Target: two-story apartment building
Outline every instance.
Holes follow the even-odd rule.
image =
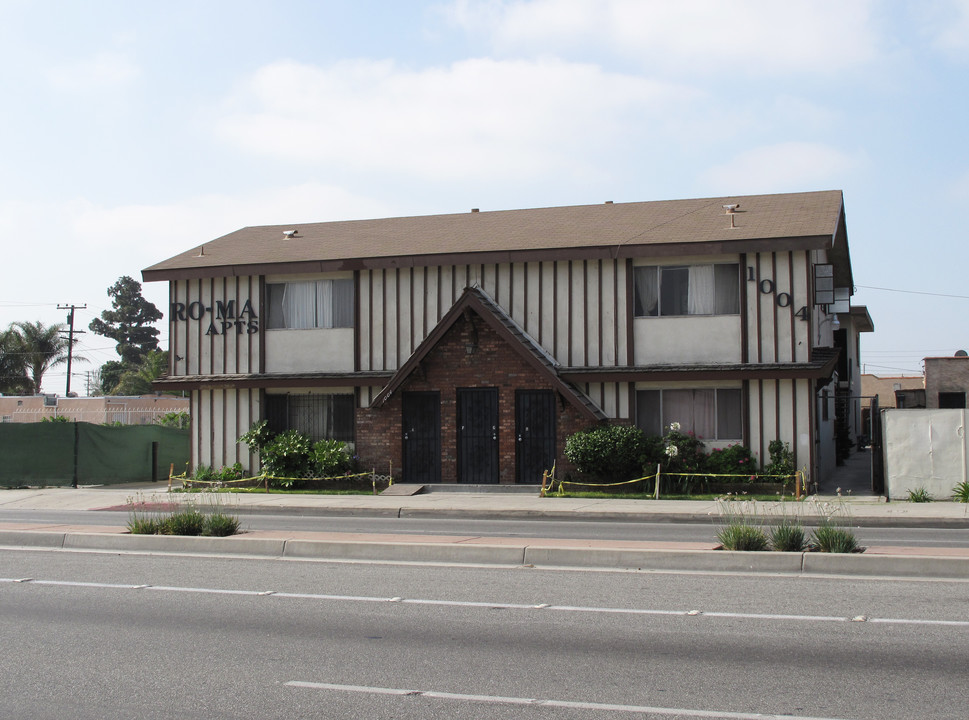
[[[860,381],[838,357],[857,359],[857,333],[871,329],[867,311],[850,308],[852,277],[841,191],[596,205],[244,228],[143,270],[144,281],[169,281],[170,372],[159,388],[189,390],[192,398],[193,463],[258,465],[237,438],[257,421],[350,441],[365,467],[387,468],[408,482],[535,483],[554,461],[563,468],[565,439],[573,432],[599,422],[635,423],[653,435],[675,420],[714,447],[743,442],[763,459],[772,439],[785,440],[815,480],[834,468],[834,397]]]

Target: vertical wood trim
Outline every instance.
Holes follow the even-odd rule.
[[[545,298],[545,263],[540,260],[538,262],[538,344],[545,348],[544,338],[545,340],[545,316],[543,310],[545,306],[544,302]]]
[[[257,344],[258,364],[257,372],[266,372],[266,333],[261,331],[255,339]],[[259,275],[257,282],[257,289],[259,297],[259,304],[261,313],[266,306],[266,284],[264,275]],[[249,357],[252,358],[252,348],[253,336],[249,336]],[[263,320],[268,320],[265,312]],[[254,371],[250,366],[249,371]]]
[[[597,366],[603,366],[603,352],[604,348],[603,331],[603,306],[604,302],[603,285],[603,267],[602,269],[603,260],[597,262],[598,289],[597,296],[597,314],[598,320],[597,331]]]
[[[222,367],[221,374],[225,375],[228,371],[227,365],[228,347],[229,338],[228,337],[228,332],[222,331],[220,340],[222,341]],[[223,302],[226,302],[228,289],[227,278],[223,275],[222,282],[222,294]],[[212,307],[215,307],[214,302]]]
[[[368,360],[368,370],[375,370],[374,345],[374,274],[373,270],[368,270],[366,274],[367,279],[368,305],[368,350],[367,354]]]
[[[203,332],[202,328],[203,322],[199,319],[197,333],[196,374],[203,375],[202,362],[203,353],[202,350]],[[200,302],[202,302],[202,287],[203,281],[200,277],[197,282],[196,291],[196,299]]]
[[[354,292],[354,330],[353,334],[354,352],[354,371],[358,372],[362,369],[361,366],[362,361],[361,357],[362,349],[361,345],[362,341],[361,324],[361,280],[362,274],[358,269],[353,272]]]
[[[764,423],[764,409],[763,380],[760,379],[757,381],[758,385],[758,402],[759,424],[760,448],[760,456],[763,460],[765,456],[765,437],[766,435]]]
[[[773,329],[773,362],[780,362],[779,349],[779,316],[780,312],[776,302],[776,298],[778,291],[777,253],[771,253],[772,277],[774,284],[774,293],[771,302],[772,307]]]
[[[428,327],[429,320],[428,309],[429,304],[428,297],[428,268],[425,264],[423,267],[423,296],[421,301],[422,303],[422,318],[421,341],[428,336],[430,331]]]
[[[573,298],[574,294],[573,289],[573,261],[568,260],[568,290],[567,294],[568,302],[568,311],[567,315],[568,319],[567,333],[568,337],[568,351],[567,355],[568,359],[568,366],[573,366]]]
[[[742,445],[750,449],[751,435],[750,436],[751,427],[750,412],[751,408],[750,399],[750,380],[742,380]],[[761,466],[764,462],[764,458],[761,454],[760,459]]]
[[[439,322],[442,316],[442,266],[438,265],[437,268],[437,280],[436,284],[437,294],[437,301],[436,318],[435,323]]]
[[[792,443],[795,455],[795,470],[797,467],[798,451],[797,447],[798,429],[798,387],[799,379],[793,379],[790,381],[792,388]]]
[[[619,357],[620,337],[619,304],[619,263],[618,259],[612,260],[613,270],[613,337],[614,350],[613,357],[613,366],[617,366],[621,363]],[[617,398],[619,392],[617,384]]]
[[[552,339],[553,355],[557,360],[558,356],[558,328],[559,324],[558,319],[559,313],[553,313],[552,322]],[[558,300],[558,261],[553,261],[552,265],[553,269],[552,296],[553,294],[553,308],[557,306]]]
[[[807,295],[805,303],[809,310],[806,322],[807,326],[807,357],[803,359],[808,362],[813,354],[814,344],[814,339],[813,325],[814,317],[813,304],[815,288],[814,287],[813,267],[810,250],[805,251],[805,283],[807,290]],[[813,390],[809,390],[809,395],[813,397]],[[812,469],[814,465],[814,459],[812,455]],[[814,404],[813,399],[811,404],[813,409]],[[811,433],[813,434],[813,421]]]
[[[209,374],[216,375],[215,355],[216,341],[212,335],[206,335],[209,353]],[[210,327],[214,324],[211,314],[211,309],[215,309],[215,279],[211,278],[208,283],[209,296],[207,306],[210,310]],[[200,326],[204,324],[204,322],[200,322]]]
[[[220,465],[224,467],[227,463],[228,444],[227,439],[229,434],[227,431],[227,396],[228,390],[224,388],[222,390],[222,457]]]
[[[774,380],[775,388],[775,427],[774,440],[780,440],[780,424],[781,420],[780,407],[780,397],[781,381],[777,379]]]
[[[176,331],[176,324],[173,309],[177,298],[178,280],[169,282],[168,294],[169,340],[169,344],[170,350],[168,367],[170,376],[176,376],[176,371],[177,357],[179,353],[178,335]]]
[[[515,263],[510,261],[509,266],[509,316],[514,320],[515,292]]]
[[[583,314],[583,365],[588,368],[589,348],[589,319],[590,315],[588,281],[588,260],[582,260],[583,274],[583,292],[582,312]]]
[[[386,323],[387,315],[386,307],[387,303],[387,272],[386,268],[381,268],[381,325],[380,332],[382,340],[381,345],[381,370],[387,369],[387,327]]]
[[[409,277],[409,308],[408,312],[410,317],[408,357],[415,346],[415,329],[417,317],[415,311],[415,280],[414,269],[410,268],[408,273]],[[398,368],[400,364],[398,361]]]
[[[794,252],[792,251],[788,253],[789,279],[788,277],[790,302],[787,310],[788,320],[790,329],[791,347],[790,362],[797,362],[796,350],[797,340],[797,335],[796,326],[797,320],[795,316],[796,306],[794,269],[795,258]]]
[[[756,334],[757,362],[763,362],[762,327],[762,318],[760,294],[758,290],[761,276],[761,260],[760,253],[755,253],[756,270],[755,275],[755,296],[756,318],[756,325],[755,330]]]
[[[741,363],[748,363],[750,354],[749,347],[749,326],[750,316],[748,304],[749,300],[748,291],[747,270],[747,254],[740,254],[740,290],[741,296],[740,300],[741,312]]]
[[[530,302],[529,292],[530,278],[530,267],[528,262],[523,262],[523,303],[522,326],[527,334],[531,335],[532,332],[529,326]]]
[[[625,309],[626,343],[626,364],[631,367],[635,364],[634,304],[633,300],[634,296],[634,268],[632,258],[626,259],[626,304]]]
[[[394,369],[400,368],[401,325],[400,321],[401,313],[400,306],[401,300],[400,281],[401,277],[400,268],[394,268],[395,288],[395,296],[394,329],[395,345],[394,354]]]

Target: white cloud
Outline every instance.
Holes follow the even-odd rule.
[[[48,70],[47,76],[50,83],[55,89],[75,93],[109,90],[126,86],[141,75],[141,68],[124,54],[105,51],[86,59],[58,65]]]
[[[450,20],[474,33],[488,32],[497,48],[506,52],[566,52],[572,55],[581,48],[606,49],[639,61],[649,68],[661,68],[668,72],[716,72],[723,83],[735,80],[736,73],[770,76],[793,73],[834,73],[869,62],[877,56],[879,40],[872,23],[872,0],[733,0],[729,3],[714,0],[458,0],[449,7]]]
[[[246,225],[334,220],[375,217],[397,210],[365,197],[356,196],[339,188],[313,183],[260,190],[237,196],[223,195],[199,196],[169,205],[135,205],[106,207],[83,198],[60,204],[0,202],[0,235],[31,249],[9,271],[0,294],[0,329],[15,321],[39,319],[46,323],[63,322],[63,313],[55,308],[57,303],[87,304],[93,316],[109,305],[105,290],[120,276],[129,275],[140,281],[142,269]],[[163,308],[167,302],[167,284],[147,282],[142,289],[146,298]]]
[[[551,60],[497,62],[489,59],[474,59],[414,72],[389,62],[354,61],[321,68],[284,61],[260,69],[231,103],[239,109],[225,116],[218,129],[226,139],[252,152],[308,163],[331,163],[354,171],[378,171],[437,179],[470,178],[536,177],[588,165],[607,148],[616,151],[629,133],[644,133],[680,104],[693,97],[692,91],[632,76],[607,73],[595,66]]]
[[[969,0],[947,0],[935,4],[930,8],[931,12],[927,13],[927,30],[936,48],[954,57],[969,58]]]
[[[842,188],[845,173],[859,166],[863,160],[823,144],[806,142],[788,142],[767,146],[758,147],[735,155],[728,163],[711,167],[699,177],[707,192],[738,194],[833,189]]]

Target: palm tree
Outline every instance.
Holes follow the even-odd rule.
[[[21,346],[24,353],[26,367],[30,376],[35,394],[40,394],[44,375],[50,368],[66,363],[68,359],[68,340],[60,334],[64,329],[64,325],[57,324],[46,326],[39,322],[16,322],[10,327],[19,334]],[[85,359],[74,355],[74,361],[85,361]]]
[[[140,364],[136,368],[127,371],[123,374],[119,383],[113,390],[113,394],[124,395],[145,395],[153,392],[152,382],[168,372],[168,351],[151,350],[145,354]]]
[[[12,327],[4,331],[0,331],[0,393],[19,394],[29,391],[32,386],[26,372],[26,365],[21,336]]]

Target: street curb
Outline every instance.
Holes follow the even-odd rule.
[[[250,538],[240,535],[223,538],[16,530],[2,530],[0,534],[0,546],[8,548],[35,548],[93,551],[174,553],[298,559],[491,565],[509,567],[568,568],[686,572],[759,573],[767,574],[867,576],[951,579],[969,579],[969,558],[931,556],[764,552],[733,552],[714,550],[641,549],[598,547],[552,547],[526,543],[507,545],[440,543],[403,543],[265,538]]]

